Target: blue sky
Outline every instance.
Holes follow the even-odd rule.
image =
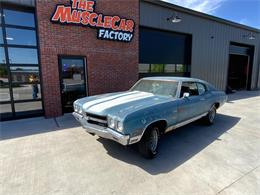
[[[229,20],[246,25],[260,29],[260,0],[163,0],[178,5],[192,9],[222,18]]]

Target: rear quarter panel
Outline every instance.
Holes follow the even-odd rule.
[[[211,96],[209,99],[210,105],[208,106],[212,106],[215,103],[219,103],[219,107],[223,105],[227,100],[227,96],[225,92],[223,91],[218,90],[212,85],[210,83],[204,82],[204,84],[206,84],[208,89],[209,89]]]
[[[211,91],[212,97],[212,104],[217,103],[219,103],[219,107],[223,105],[227,100],[227,96],[225,92],[216,90],[217,91]]]

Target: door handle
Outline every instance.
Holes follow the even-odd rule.
[[[201,101],[204,101],[206,99],[204,98],[200,98]]]

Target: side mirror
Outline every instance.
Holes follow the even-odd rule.
[[[183,94],[183,98],[187,98],[191,95],[187,92],[186,92]]]

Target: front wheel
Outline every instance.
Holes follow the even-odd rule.
[[[159,129],[156,127],[152,127],[148,129],[147,129],[144,134],[138,145],[139,151],[145,158],[149,158],[150,159],[154,158],[158,152],[159,133]]]
[[[212,106],[210,110],[207,115],[206,115],[204,119],[206,120],[204,120],[207,125],[212,125],[214,122],[216,114],[216,107],[214,106]]]

